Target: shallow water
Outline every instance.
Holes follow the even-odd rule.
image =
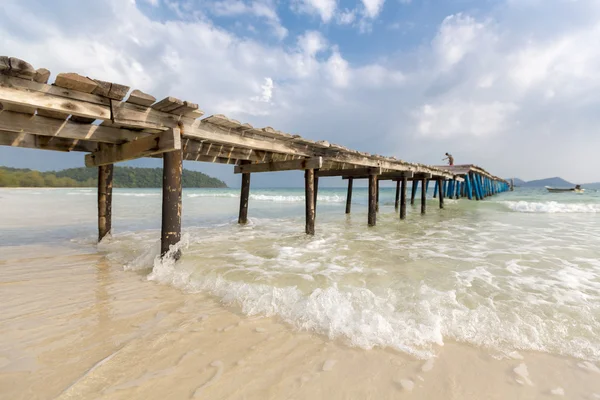
[[[317,234],[311,238],[303,235],[303,189],[252,190],[248,226],[237,226],[238,190],[224,189],[184,190],[184,256],[177,265],[157,263],[161,193],[154,189],[115,189],[113,201],[113,237],[97,247],[113,266],[148,275],[147,279],[175,286],[187,292],[204,292],[248,315],[275,316],[296,330],[314,332],[359,348],[387,347],[424,359],[433,355],[435,346],[448,341],[463,343],[484,349],[495,357],[504,357],[517,350],[531,350],[600,362],[600,193],[550,194],[542,190],[519,189],[482,201],[446,200],[446,209],[439,210],[435,199],[428,200],[428,214],[422,217],[418,206],[410,207],[407,221],[400,221],[393,210],[394,188],[382,188],[377,228],[366,227],[366,188],[355,188],[352,215],[344,215],[345,189],[321,189],[318,197]],[[96,192],[91,189],[7,189],[0,191],[0,246],[49,245],[78,249],[94,248],[96,233]]]

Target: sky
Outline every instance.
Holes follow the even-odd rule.
[[[441,164],[445,152],[452,153],[456,163],[478,164],[495,175],[529,180],[557,176],[579,183],[600,181],[600,0],[295,0],[287,1],[265,0],[0,0],[0,53],[26,60],[36,68],[45,67],[54,73],[71,72],[127,85],[161,98],[168,95],[198,103],[207,115],[223,114],[258,127],[271,126],[275,129],[360,150],[426,164]],[[84,155],[0,147],[0,165],[48,170],[83,166]],[[253,175],[253,186],[301,186],[302,172]],[[184,167],[215,175],[234,187],[240,183],[231,166],[186,162]],[[127,165],[160,167],[160,160],[139,159]],[[328,183],[340,187],[341,179]]]

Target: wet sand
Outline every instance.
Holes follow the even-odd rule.
[[[498,359],[488,351],[457,343],[448,343],[436,349],[436,357],[430,360],[420,360],[390,349],[366,350],[348,347],[345,343],[307,332],[299,332],[273,318],[248,317],[206,295],[184,293],[172,287],[146,281],[147,272],[127,272],[108,263],[103,255],[91,248],[86,252],[80,247],[4,246],[0,258],[0,292],[2,296],[0,319],[0,399],[309,399],[387,399],[410,398],[437,399],[530,399],[560,397],[572,399],[600,399],[600,370],[593,364],[574,359],[530,352],[514,353],[512,359]]]

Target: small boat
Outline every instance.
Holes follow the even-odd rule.
[[[574,188],[555,188],[547,186],[544,187],[551,193],[562,193],[567,192],[580,193],[584,193],[585,189],[581,188],[580,185],[576,185],[576,187]]]

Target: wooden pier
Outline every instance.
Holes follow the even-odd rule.
[[[349,180],[346,213],[350,213],[354,179],[369,179],[368,226],[375,226],[379,207],[379,182],[386,180],[396,181],[396,207],[402,220],[406,217],[407,182],[412,181],[411,204],[415,202],[419,182],[421,186],[421,213],[426,214],[427,183],[433,180],[441,209],[445,196],[481,199],[508,190],[508,183],[476,166],[430,166],[357,151],[324,140],[316,141],[276,130],[270,127],[258,128],[217,114],[200,119],[204,114],[195,103],[170,97],[157,101],[155,97],[124,85],[94,79],[73,73],[61,73],[49,84],[50,71],[43,68],[35,69],[28,63],[13,57],[0,56],[0,145],[67,152],[75,151],[85,153],[85,166],[98,168],[98,219],[99,241],[111,233],[112,172],[114,163],[144,157],[163,158],[163,174],[161,253],[179,257],[179,252],[167,253],[179,242],[181,233],[182,197],[181,177],[183,160],[228,164],[234,165],[234,173],[242,174],[239,223],[247,223],[251,173],[298,170],[304,172],[306,201],[306,234],[314,234],[319,178],[340,177]]]

